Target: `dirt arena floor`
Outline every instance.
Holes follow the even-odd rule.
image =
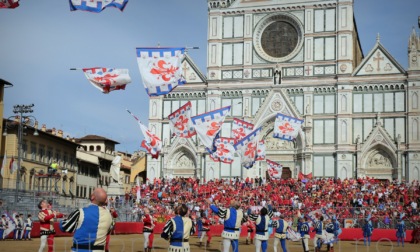
[[[395,242],[386,241],[378,242],[372,242],[370,247],[363,246],[363,240],[359,241],[341,241],[335,245],[334,252],[389,252],[420,252],[420,244],[415,244],[405,243],[405,247],[397,247]],[[112,252],[143,252],[143,235],[112,235],[110,250]],[[0,242],[0,251],[5,252],[29,252],[38,251],[40,243],[39,238],[36,238],[31,241],[18,241],[8,240]],[[211,247],[198,247],[199,240],[195,235],[195,237],[190,238],[191,252],[198,251],[218,252],[222,251],[221,241],[221,237],[212,237]],[[71,251],[72,239],[71,237],[57,237],[55,240],[55,252],[64,252]],[[155,236],[153,252],[160,252],[167,251],[168,242],[156,235]],[[255,245],[245,245],[245,239],[241,237],[239,244],[239,252],[251,252],[255,251]],[[288,252],[299,252],[303,251],[301,244],[296,242],[287,241]],[[273,237],[269,241],[268,252],[274,251],[273,246]],[[314,251],[313,244],[313,240],[310,240],[310,251]],[[326,246],[324,245],[321,251],[326,251]],[[282,252],[280,246],[277,251]],[[45,252],[48,250],[45,247]]]

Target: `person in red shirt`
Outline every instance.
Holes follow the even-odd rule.
[[[250,243],[253,244],[253,242],[255,234],[255,226],[252,220],[250,219],[249,218],[247,222],[245,222],[245,224],[247,229],[247,233],[246,244],[247,245],[249,244],[248,240],[250,239]]]
[[[144,208],[144,215],[142,218],[142,220],[144,224],[143,230],[144,240],[144,251],[147,252],[151,252],[152,250],[153,243],[154,237],[153,230],[155,226],[154,223],[157,220],[150,214],[150,210],[148,208]]]
[[[40,210],[39,215],[38,213],[38,218],[40,222],[40,238],[41,242],[39,250],[39,252],[43,251],[46,244],[47,242],[48,244],[48,252],[53,252],[54,242],[54,238],[55,230],[53,225],[54,223],[54,218],[61,218],[65,216],[63,214],[52,210],[52,204],[46,200],[41,200],[38,205],[38,207]]]
[[[202,225],[200,241],[199,247],[203,246],[202,245],[202,241],[205,235],[207,235],[207,240],[206,247],[209,247],[210,245],[211,240],[212,236],[210,227],[212,223],[212,221],[208,218],[207,218],[205,213],[202,209],[200,212]]]

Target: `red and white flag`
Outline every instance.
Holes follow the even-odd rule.
[[[268,159],[266,160],[267,164],[267,170],[271,179],[281,179],[282,173],[282,165],[279,164],[275,162]]]
[[[253,124],[237,118],[235,118],[233,119],[232,130],[232,137],[236,139],[238,141],[245,137],[246,136],[250,133],[251,133],[254,127],[254,124]]]
[[[261,161],[266,159],[266,152],[265,141],[263,140],[261,140],[258,142],[257,153],[256,161]]]
[[[97,67],[95,68],[82,68],[85,75],[91,84],[102,92],[106,94],[112,91],[117,90],[124,90],[127,84],[131,83],[131,78],[130,78],[128,69],[124,69],[104,68]]]
[[[3,8],[13,8],[11,9],[18,7],[19,5],[19,0],[0,0],[0,9]]]
[[[292,141],[296,138],[303,123],[303,120],[278,113],[276,117],[273,133],[274,138],[279,138],[285,140]]]
[[[259,134],[263,128],[259,127],[243,138],[235,144],[235,150],[238,151],[241,156],[241,162],[242,166],[248,169],[253,167],[254,162],[255,163],[257,155],[258,144],[259,140]]]
[[[156,135],[149,131],[147,127],[143,124],[141,122],[137,117],[128,110],[126,111],[131,114],[136,120],[137,121],[145,139],[142,141],[141,146],[147,150],[150,155],[151,153],[152,158],[153,158],[157,159],[162,148],[162,142],[159,137],[156,136]]]
[[[212,152],[213,151],[209,151],[211,159],[216,162],[221,162],[231,164],[234,160],[234,156],[235,150],[234,146],[235,142],[236,142],[234,138],[231,138],[221,137],[216,139],[214,144],[216,147],[216,151]]]
[[[191,120],[197,133],[198,138],[200,139],[204,146],[208,148],[212,153],[215,149],[214,142],[219,132],[227,114],[230,110],[230,106],[229,106],[198,115],[191,118]]]
[[[182,70],[181,63],[185,56],[185,48],[136,48],[138,65],[144,86],[148,95],[151,96],[156,96],[168,94],[179,85],[182,85],[186,83],[185,79],[182,74]]]
[[[169,115],[168,117],[171,127],[172,135],[175,136],[183,138],[189,138],[197,134],[192,124],[191,119],[191,102],[189,101],[181,107]]]

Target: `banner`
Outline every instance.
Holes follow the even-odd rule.
[[[268,159],[266,160],[267,164],[267,170],[271,179],[281,179],[282,173],[282,165],[279,165],[281,164],[275,162]]]
[[[232,128],[232,132],[231,137],[236,139],[238,141],[240,140],[249,134],[253,130],[254,126],[254,124],[253,124],[237,118],[235,118],[233,119]]]
[[[208,148],[212,152],[216,150],[216,147],[214,146],[214,142],[219,132],[227,114],[230,110],[231,106],[227,106],[222,108],[198,115],[191,118],[194,127],[198,137],[200,139],[204,146]]]
[[[234,146],[235,142],[236,142],[234,138],[232,138],[220,137],[215,139],[215,143],[214,144],[216,148],[215,152],[209,151],[211,159],[216,162],[221,162],[231,164],[234,160],[234,156],[235,150]]]
[[[312,179],[312,173],[310,173],[306,175],[300,172],[299,171],[298,178],[300,180],[306,180],[304,179],[308,180]]]
[[[262,127],[260,127],[253,131],[245,137],[243,138],[234,145],[236,151],[240,151],[239,152],[241,156],[241,162],[242,166],[248,169],[253,167],[254,162],[255,163],[257,155],[257,151],[259,138],[259,134],[261,131]]]
[[[261,140],[258,142],[257,153],[256,161],[262,161],[266,159],[266,152],[265,141],[263,140]]]
[[[128,2],[128,0],[69,0],[70,8],[71,11],[75,11],[77,10],[93,12],[98,13],[108,7],[113,7],[117,8],[122,11],[123,11]]]
[[[127,84],[131,83],[131,78],[130,78],[128,69],[101,68],[97,67],[98,68],[83,68],[83,73],[84,71],[86,77],[93,86],[98,89],[102,92],[106,94],[112,91],[117,90],[124,90]]]
[[[136,203],[139,203],[141,198],[140,187],[140,183],[139,178],[137,175],[136,182]]]
[[[9,167],[10,171],[10,174],[12,174],[16,171],[18,170],[17,163],[15,161],[13,155],[10,161]]]
[[[303,120],[302,120],[285,115],[278,113],[276,117],[276,121],[275,121],[273,137],[281,139],[290,141],[294,140],[297,136],[302,124],[303,124]]]
[[[197,134],[192,124],[191,119],[191,102],[189,101],[181,107],[169,115],[168,117],[170,124],[173,137],[174,136],[175,136],[183,138],[189,138]]]
[[[136,119],[143,134],[145,139],[142,141],[141,146],[146,149],[149,154],[151,154],[152,158],[153,158],[157,159],[162,148],[162,142],[159,137],[158,137],[154,134],[150,132],[146,126],[142,124],[138,118],[128,110],[126,111],[129,113]]]
[[[19,0],[0,0],[0,9],[2,8],[6,8],[13,9],[19,6]]]
[[[181,63],[185,56],[185,48],[136,48],[137,56],[137,60],[144,87],[145,87],[146,91],[149,96],[156,96],[168,94],[179,85],[187,83],[182,75],[182,70]]]

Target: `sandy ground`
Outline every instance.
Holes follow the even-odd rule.
[[[341,241],[333,247],[335,247],[334,252],[389,252],[420,252],[420,244],[415,244],[405,243],[405,247],[397,247],[397,243],[382,241],[384,242],[372,242],[370,247],[363,246],[363,241]],[[143,252],[143,235],[112,235],[110,250],[112,252]],[[38,251],[40,243],[39,237],[30,241],[18,241],[8,240],[0,242],[0,251],[9,252],[15,252]],[[195,236],[190,239],[191,251],[201,251],[218,252],[222,251],[221,238],[219,237],[212,237],[211,247],[198,247],[199,239]],[[71,251],[72,239],[71,237],[57,237],[55,240],[55,252]],[[155,236],[153,252],[167,251],[168,242],[156,235]],[[245,245],[245,238],[241,238],[239,242],[239,252],[248,252],[255,251],[255,245]],[[303,251],[301,244],[302,243],[287,241],[287,251],[292,252]],[[269,240],[268,252],[274,251],[273,245],[274,237]],[[310,251],[314,252],[313,244],[313,240],[310,240]],[[325,245],[320,251],[326,251]],[[280,246],[277,251],[282,252]],[[47,248],[43,250],[46,252]]]

